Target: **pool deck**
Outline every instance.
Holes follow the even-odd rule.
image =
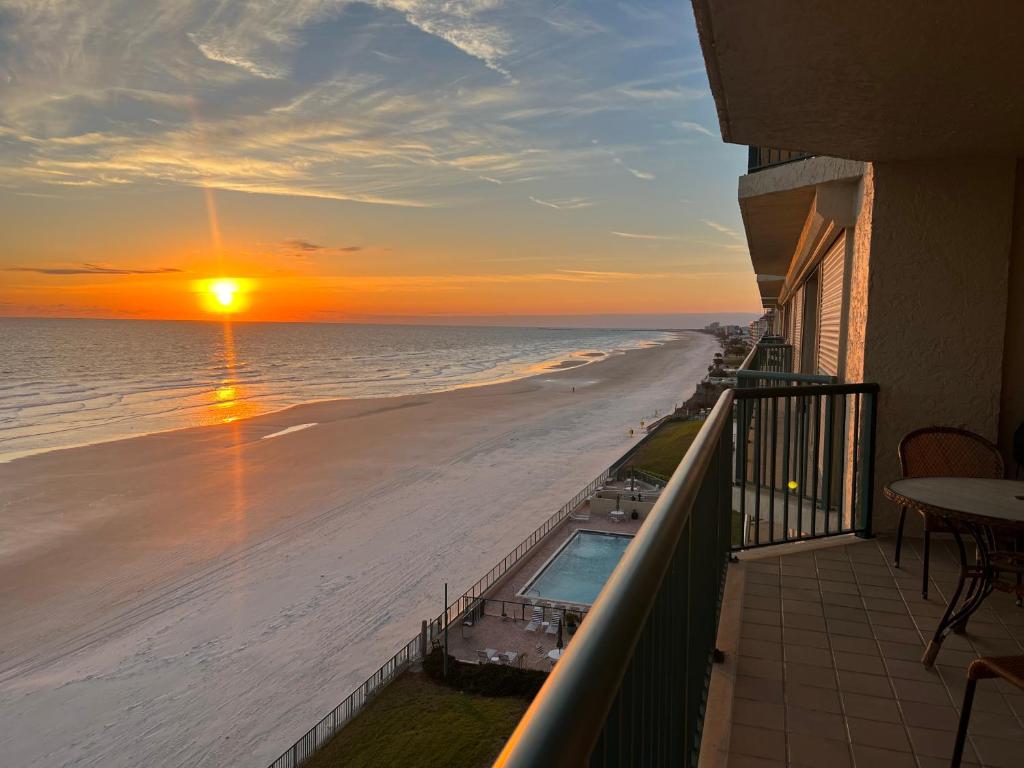
[[[502,653],[510,651],[520,655],[521,665],[525,668],[549,670],[555,663],[548,658],[548,652],[556,648],[558,634],[547,632],[545,626],[529,633],[525,628],[529,621],[533,600],[517,594],[575,531],[584,530],[633,535],[639,530],[641,520],[614,521],[606,515],[593,514],[589,520],[568,518],[554,529],[482,596],[485,603],[484,614],[470,625],[453,626],[449,634],[449,653],[459,659],[474,662],[478,660],[478,650],[492,649]],[[551,607],[560,608],[564,604],[538,599],[536,604],[545,609],[545,619],[552,614]],[[584,503],[575,515],[586,515],[589,511],[588,503]],[[572,640],[567,631],[563,631],[563,642],[566,646]]]

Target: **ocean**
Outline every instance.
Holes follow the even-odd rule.
[[[337,398],[382,397],[430,392],[513,379],[558,366],[597,360],[609,354],[662,342],[675,335],[664,331],[456,326],[422,326],[279,323],[239,323],[63,319],[0,319],[0,461],[66,448],[169,430],[232,421],[303,403]]]

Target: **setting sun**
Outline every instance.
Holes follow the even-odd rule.
[[[233,305],[238,289],[238,285],[232,280],[225,279],[216,281],[211,285],[210,289],[219,304],[227,310]]]
[[[223,314],[240,312],[248,307],[249,303],[248,296],[253,287],[251,281],[237,278],[222,277],[199,281],[195,284],[195,290],[199,295],[202,306],[206,311]]]

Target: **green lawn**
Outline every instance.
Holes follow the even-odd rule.
[[[389,766],[449,766],[453,768],[472,768],[490,766],[528,707],[528,701],[518,698],[489,698],[465,694],[435,683],[420,673],[407,672],[382,690],[355,719],[305,765],[311,768],[347,768]]]
[[[702,421],[675,421],[664,424],[649,441],[644,444],[630,460],[629,465],[666,479],[671,476],[703,425]]]
[[[659,429],[653,437],[641,447],[630,461],[629,465],[656,475],[667,480],[677,467],[702,426],[704,422],[696,421],[680,421],[667,423]],[[738,512],[733,511],[731,517],[731,538],[734,545],[740,544],[742,535],[742,518]]]

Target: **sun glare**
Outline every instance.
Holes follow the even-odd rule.
[[[211,285],[211,291],[214,295],[218,303],[225,308],[230,308],[235,301],[235,298],[238,291],[238,285],[232,280],[225,279],[216,281]]]
[[[250,281],[237,278],[223,277],[199,281],[196,287],[204,309],[210,312],[223,314],[240,312],[248,306],[248,295],[251,291],[252,285]]]

